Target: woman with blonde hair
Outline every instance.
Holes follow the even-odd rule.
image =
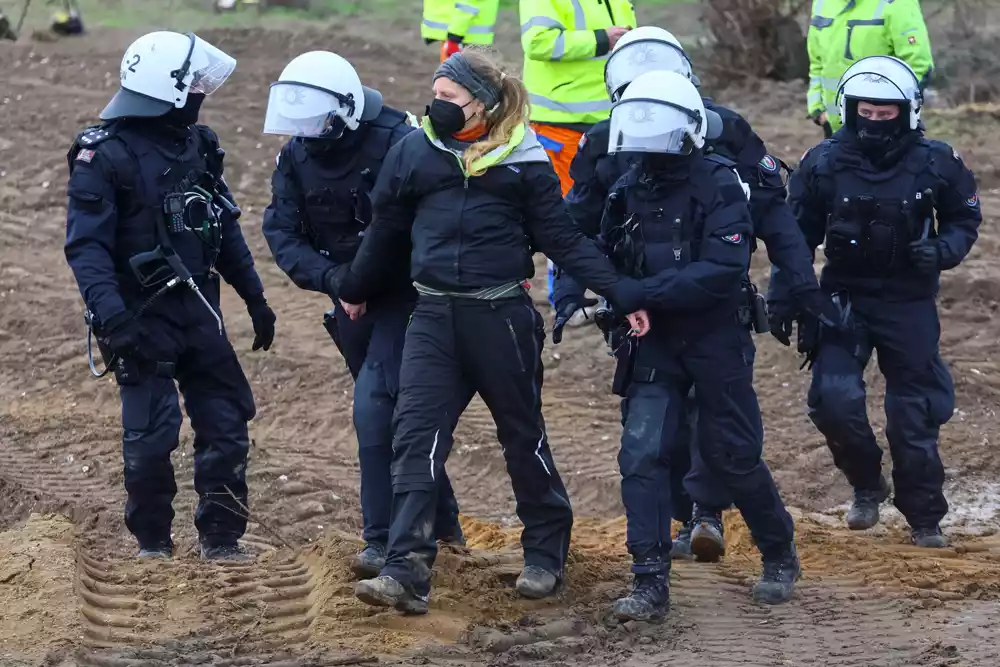
[[[405,338],[399,396],[394,417],[393,508],[386,564],[377,578],[358,582],[356,596],[368,604],[393,607],[405,613],[426,613],[436,546],[433,536],[436,486],[453,443],[452,432],[461,414],[478,391],[494,418],[523,527],[524,569],[515,587],[525,597],[540,598],[552,594],[562,580],[573,518],[570,502],[550,452],[541,408],[543,323],[523,284],[534,274],[533,251],[544,252],[578,280],[628,313],[639,335],[646,331],[643,283],[618,275],[608,259],[576,227],[564,209],[558,177],[528,123],[529,101],[524,85],[482,53],[470,50],[449,57],[436,71],[433,82],[434,99],[423,121],[423,132],[413,132],[390,149],[373,191],[374,218],[339,294],[352,316],[362,316],[364,303],[389,273],[405,270],[407,253],[418,300]]]

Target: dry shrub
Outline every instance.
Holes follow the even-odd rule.
[[[709,71],[713,78],[724,84],[749,77],[786,81],[808,78],[808,61],[805,32],[798,18],[810,5],[810,0],[705,0],[703,20],[713,39],[708,60]]]
[[[996,6],[988,0],[954,0],[926,13],[925,19],[932,34],[932,46],[936,69],[929,85],[950,104],[974,104],[1000,101],[1000,60],[996,59],[995,45],[1000,33],[990,19],[991,7],[995,14]]]

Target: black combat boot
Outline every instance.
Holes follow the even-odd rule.
[[[246,562],[254,560],[254,556],[237,543],[227,544],[208,544],[202,543],[200,555],[202,560],[232,562]]]
[[[691,536],[691,551],[698,562],[718,562],[723,556],[725,552],[724,531],[721,511],[711,511],[696,505],[694,509],[694,517],[692,522],[694,526]]]
[[[615,601],[613,612],[616,618],[622,621],[654,621],[662,619],[665,615],[669,608],[669,571],[650,574],[635,574],[632,592],[628,595]]]
[[[864,530],[874,527],[879,521],[879,505],[887,499],[889,495],[888,484],[884,477],[880,475],[879,482],[879,488],[874,490],[866,489],[854,489],[855,501],[846,516],[846,521],[850,530]]]
[[[691,542],[693,521],[688,521],[682,525],[672,543],[670,555],[672,560],[688,560],[693,559]]]
[[[148,543],[140,543],[137,557],[141,559],[160,559],[167,560],[172,558],[174,547],[169,537],[167,540]]]
[[[794,590],[795,582],[801,577],[801,569],[794,545],[790,545],[780,556],[763,559],[763,572],[761,578],[752,590],[752,597],[755,601],[770,604],[778,604],[786,602],[791,598]]]
[[[365,546],[353,559],[351,563],[351,570],[360,579],[376,578],[385,564],[386,556],[386,547],[378,543],[368,542]]]
[[[540,599],[553,594],[558,586],[559,578],[551,572],[539,566],[526,565],[517,579],[515,588],[521,596],[531,599]]]
[[[948,540],[943,534],[939,526],[928,528],[911,528],[911,540],[916,546],[924,548],[944,548],[948,546]]]
[[[429,597],[417,595],[393,577],[381,575],[375,578],[359,581],[355,587],[355,594],[358,599],[369,605],[391,607],[405,614],[414,615],[427,614]]]

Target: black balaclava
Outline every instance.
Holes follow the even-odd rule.
[[[853,119],[853,128],[861,150],[868,158],[874,161],[882,159],[886,154],[894,152],[896,146],[909,129],[908,121],[909,115],[909,107],[905,104],[899,104],[900,111],[896,118],[889,120],[874,120],[861,117],[857,114],[858,101],[851,99],[848,110],[848,117]]]
[[[162,118],[170,124],[185,127],[197,123],[200,110],[206,96],[202,93],[189,93],[183,108],[171,108]]]

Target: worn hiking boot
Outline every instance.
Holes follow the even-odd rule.
[[[691,545],[692,531],[692,522],[690,521],[681,526],[676,537],[672,542],[670,554],[671,559],[676,560],[689,560],[693,558]]]
[[[202,544],[200,554],[202,560],[233,562],[248,562],[254,560],[254,555],[251,554],[238,544],[214,545],[210,545]]]
[[[854,493],[855,497],[854,502],[846,516],[846,521],[850,530],[864,530],[874,527],[879,521],[879,505],[889,497],[888,485],[884,477],[880,476],[880,488],[875,490],[855,489]]]
[[[792,597],[795,583],[801,576],[801,570],[794,544],[781,557],[774,559],[764,559],[762,576],[751,592],[754,601],[770,604],[778,604],[786,602]]]
[[[944,548],[948,546],[948,540],[943,534],[939,526],[935,526],[931,528],[911,528],[911,540],[916,546],[924,548]]]
[[[619,621],[653,621],[662,619],[669,608],[669,575],[665,573],[656,574],[635,574],[633,589],[630,594],[616,601],[613,608],[613,613]]]
[[[697,509],[693,522],[694,527],[691,536],[691,552],[698,562],[717,562],[721,559],[725,552],[724,532],[721,512],[713,513]]]
[[[392,577],[381,575],[375,578],[359,581],[355,587],[355,596],[364,603],[373,606],[391,607],[405,614],[417,615],[428,613],[428,597],[418,596]]]
[[[385,564],[386,556],[386,550],[383,545],[375,543],[366,543],[365,547],[355,555],[350,566],[353,573],[360,579],[368,579],[377,577]]]
[[[552,573],[539,566],[529,565],[524,567],[516,582],[516,591],[525,598],[538,599],[546,597],[554,593],[558,583],[558,578]]]
[[[141,544],[138,552],[137,557],[141,559],[160,559],[167,560],[172,558],[173,552],[173,543],[169,541],[152,544]]]

